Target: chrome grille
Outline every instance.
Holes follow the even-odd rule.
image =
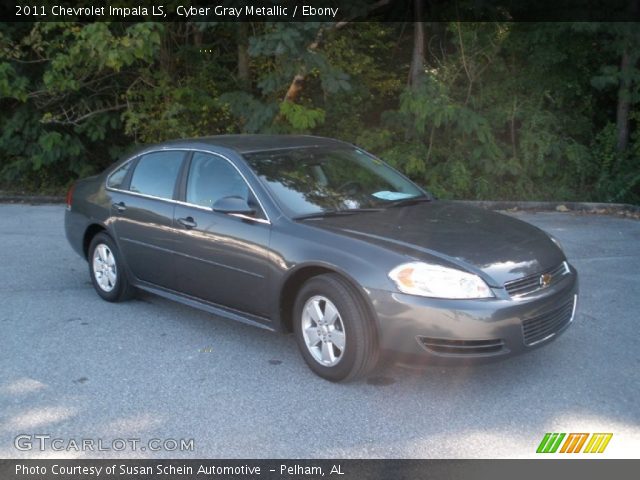
[[[522,325],[525,345],[531,346],[542,341],[549,339],[568,325],[572,320],[575,310],[576,295],[571,300],[551,311],[546,313],[523,321]]]
[[[511,297],[517,297],[530,294],[542,289],[550,286],[558,282],[562,277],[570,272],[567,262],[566,261],[553,268],[541,272],[537,274],[504,283],[504,287]],[[541,277],[544,275],[550,275],[550,281],[545,287],[541,283]]]

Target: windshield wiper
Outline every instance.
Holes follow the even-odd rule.
[[[294,217],[294,220],[303,220],[336,216],[342,216],[351,215],[359,213],[374,212],[378,212],[382,210],[381,208],[352,208],[354,209],[334,210],[329,210],[302,215]]]
[[[401,207],[405,206],[414,205],[418,203],[431,202],[433,199],[425,195],[420,196],[407,198],[390,202],[385,205],[385,208]]]

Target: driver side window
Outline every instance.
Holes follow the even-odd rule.
[[[222,157],[201,152],[194,152],[191,162],[187,179],[186,194],[186,203],[212,208],[217,201],[225,197],[238,197],[244,199],[258,212],[260,210],[249,188],[244,179],[233,165]]]

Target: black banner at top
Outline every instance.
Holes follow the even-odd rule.
[[[139,21],[232,22],[401,22],[422,20],[426,22],[469,21],[555,21],[565,22],[600,21],[639,21],[640,0],[436,0],[192,0],[157,0],[119,1],[81,0],[71,2],[67,0],[9,0],[0,7],[1,19],[6,22],[37,21],[116,21],[135,22]]]

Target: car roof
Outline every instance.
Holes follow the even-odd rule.
[[[239,134],[237,135],[224,135],[176,140],[169,141],[156,145],[165,148],[177,147],[186,148],[194,148],[205,145],[225,148],[234,150],[241,154],[274,150],[310,147],[347,146],[348,144],[339,140],[322,137],[306,135],[269,135],[255,134],[247,135]]]

